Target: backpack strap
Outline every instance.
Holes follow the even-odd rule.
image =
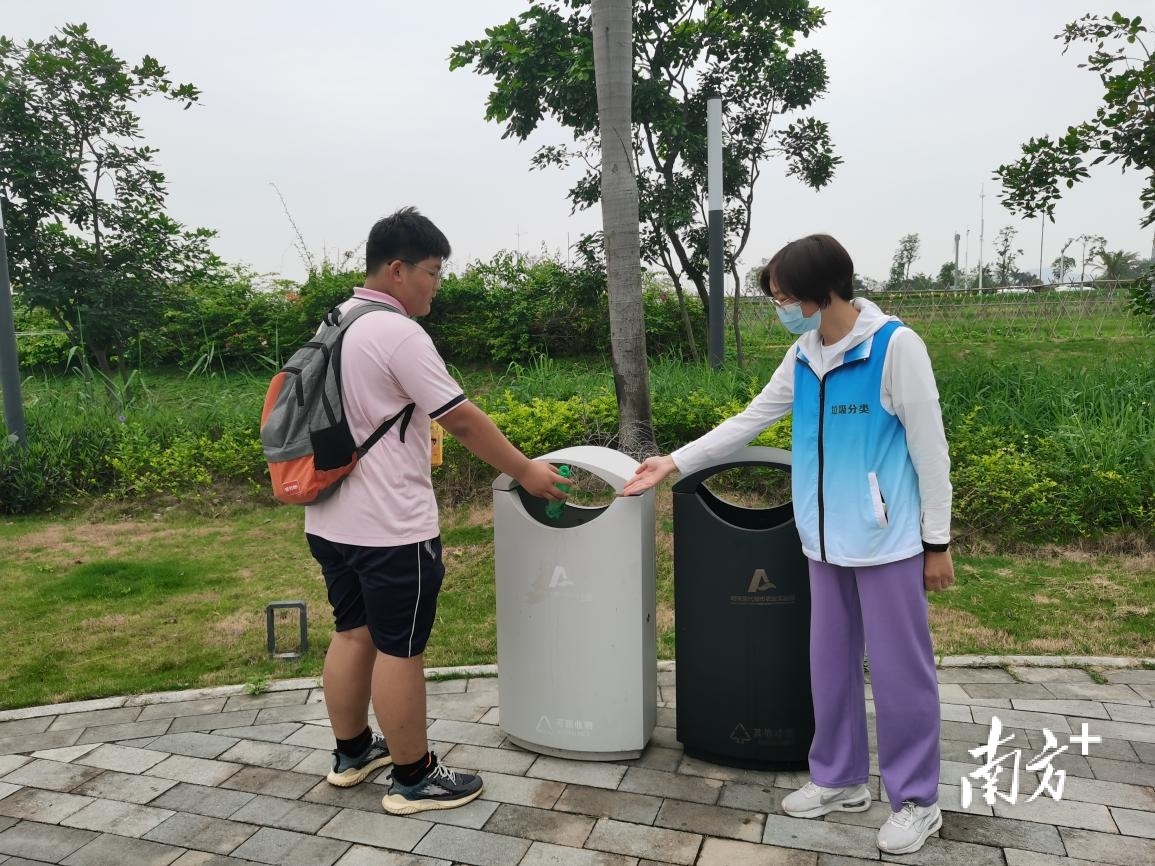
[[[415,403],[410,403],[395,415],[383,422],[357,450],[358,457],[360,458],[387,433],[400,418],[402,423],[399,431],[400,441],[404,443],[405,432],[410,422],[415,409]]]

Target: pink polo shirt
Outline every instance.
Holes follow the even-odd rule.
[[[466,401],[461,388],[448,372],[430,337],[415,320],[387,310],[361,316],[346,332],[341,353],[343,402],[355,441],[362,443],[380,424],[412,403],[416,405],[402,443],[399,433],[400,421],[370,450],[330,498],[305,508],[305,531],[335,542],[374,547],[408,545],[439,535],[438,511],[430,474],[431,422]],[[350,309],[362,299],[380,301],[404,311],[402,304],[391,296],[359,287],[340,309]]]

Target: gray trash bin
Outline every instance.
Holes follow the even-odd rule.
[[[745,466],[772,466],[789,472],[791,454],[778,448],[748,447],[722,461],[678,479],[673,488],[674,559],[677,710],[677,735],[688,755],[721,764],[740,767],[804,769],[814,730],[809,664],[810,598],[807,561],[802,552],[790,501],[771,508],[749,508],[730,503],[711,492],[704,482],[724,470]]]
[[[558,520],[545,515],[546,501],[530,496],[510,477],[503,474],[493,483],[500,724],[514,743],[539,753],[588,760],[612,760],[638,757],[652,734],[656,719],[655,526],[654,494],[617,498],[601,508],[566,504]],[[614,449],[581,446],[562,449],[537,458],[557,465],[566,464],[593,473],[619,493],[639,463]]]

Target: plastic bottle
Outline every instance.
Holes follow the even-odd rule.
[[[547,517],[552,520],[559,520],[563,513],[565,505],[565,501],[550,500],[545,507],[545,512]],[[563,464],[557,467],[558,473],[566,478],[571,477],[571,469],[569,465]],[[567,494],[571,492],[571,485],[559,483],[554,485]]]

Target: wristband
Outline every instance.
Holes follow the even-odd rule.
[[[949,541],[944,543],[934,543],[923,541],[922,545],[924,552],[931,553],[938,553],[947,552],[949,548]]]

